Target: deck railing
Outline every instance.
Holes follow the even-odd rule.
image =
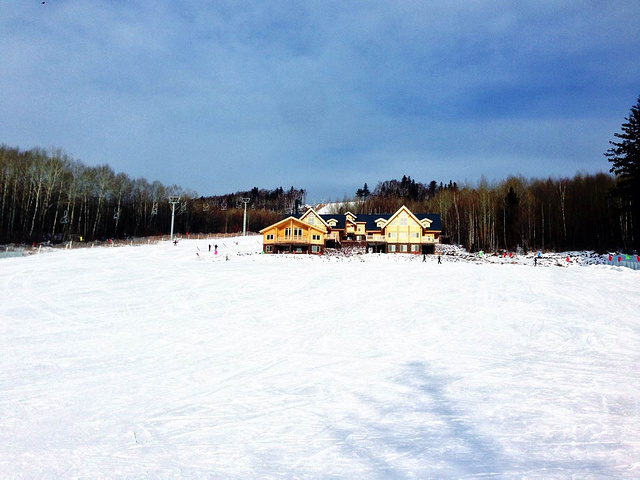
[[[371,235],[366,235],[366,241],[369,242],[385,242],[385,236],[380,234],[369,234]]]
[[[309,235],[286,235],[282,236],[278,236],[276,240],[280,243],[307,243],[309,239]]]

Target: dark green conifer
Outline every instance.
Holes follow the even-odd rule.
[[[632,107],[629,117],[625,118],[626,122],[621,125],[622,133],[613,133],[621,141],[610,141],[611,147],[605,154],[613,165],[610,171],[617,176],[617,184],[613,194],[620,199],[621,224],[623,232],[623,237],[627,237],[628,242],[635,246],[636,251],[640,251],[640,174],[639,170],[640,160],[640,96],[637,104]]]

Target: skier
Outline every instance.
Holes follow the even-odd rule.
[[[537,259],[539,258],[535,257],[534,258],[534,266],[537,266]]]
[[[441,261],[441,257],[442,256],[438,255],[438,264],[439,264],[443,263]]]
[[[421,261],[426,262],[426,254],[423,253],[423,260]]]
[[[211,252],[211,244],[208,245],[209,252]]]

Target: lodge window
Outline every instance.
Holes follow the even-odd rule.
[[[406,239],[407,237],[407,232],[400,232],[399,235],[400,238]]]
[[[294,236],[302,236],[302,229],[300,228],[294,228]]]
[[[320,235],[314,234],[313,236],[312,234],[312,239],[315,240],[320,240]]]
[[[274,235],[272,234],[268,234],[266,237],[267,240],[272,240],[274,239]]]
[[[395,252],[396,250],[396,245],[392,244],[390,245],[388,245],[388,251],[391,252]]]
[[[394,238],[396,237],[396,233],[394,232],[389,232],[388,235],[389,238]]]
[[[419,250],[419,245],[413,244],[411,246],[411,251],[414,252],[418,252]]]
[[[267,245],[265,249],[266,252],[268,253],[272,253],[273,251],[273,245]]]
[[[419,232],[411,232],[411,237],[414,238],[419,238]]]
[[[311,216],[308,218],[308,222],[310,225],[314,225],[315,223],[315,217]]]
[[[311,247],[311,251],[314,253],[318,253],[320,251],[320,247],[316,245],[314,245]]]
[[[401,217],[400,220],[400,225],[403,226],[407,226],[408,224],[408,218],[406,217]]]
[[[401,246],[400,244],[400,252],[407,252],[407,246],[406,244],[402,244]]]
[[[289,228],[285,228],[285,236],[287,236],[287,237],[291,235],[291,229]]]

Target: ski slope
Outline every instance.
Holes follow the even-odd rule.
[[[209,240],[185,240],[142,246],[75,249],[0,260],[0,473],[1,478],[533,478],[640,478],[640,271],[600,265],[534,266],[524,260],[517,265],[430,259],[414,256],[355,255],[351,257],[260,255],[261,237],[218,239],[218,255],[208,251]]]

